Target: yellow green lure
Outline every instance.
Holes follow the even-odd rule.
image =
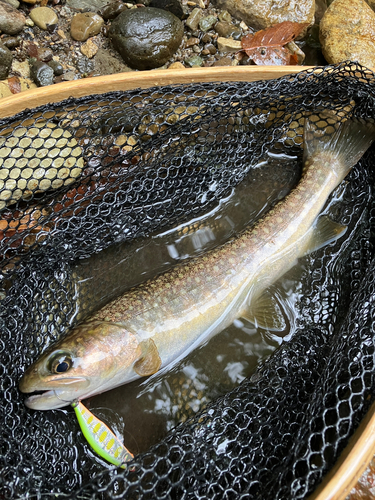
[[[109,427],[96,417],[79,401],[76,401],[71,404],[76,414],[82,432],[90,445],[97,454],[112,464],[126,468],[125,464],[133,458],[133,456],[125,447],[110,429]]]

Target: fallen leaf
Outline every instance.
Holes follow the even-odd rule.
[[[242,38],[241,42],[242,48],[253,62],[258,65],[282,65],[295,64],[295,58],[288,49],[284,46],[295,39],[303,30],[307,26],[306,22],[302,24],[289,21],[285,21],[264,30],[259,31],[254,34],[249,34]]]
[[[21,92],[21,85],[20,80],[17,76],[13,76],[13,77],[8,78],[8,85],[10,90],[12,94],[17,94]]]

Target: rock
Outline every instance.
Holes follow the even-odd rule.
[[[203,11],[199,8],[194,8],[189,16],[186,21],[186,26],[192,30],[193,31],[197,30],[200,21],[203,15]]]
[[[98,51],[98,46],[91,40],[93,39],[89,39],[83,44],[82,44],[80,49],[82,53],[83,54],[88,58],[90,59],[95,56]]]
[[[185,69],[184,65],[180,62],[175,62],[171,64],[168,68],[168,69],[183,70]]]
[[[375,67],[375,14],[364,0],[335,0],[326,11],[320,23],[320,39],[323,54],[327,62],[335,64],[347,60],[357,61],[363,65],[371,68]]]
[[[97,53],[94,60],[95,64],[95,73],[102,75],[106,75],[118,73],[131,71],[131,69],[118,59],[111,55],[109,51],[104,49],[100,48]]]
[[[200,41],[199,38],[195,37],[192,37],[186,40],[185,47],[191,47],[197,44],[199,44]]]
[[[78,78],[78,77],[75,71],[72,70],[67,72],[62,75],[62,80],[67,81],[72,81]]]
[[[59,76],[63,74],[64,70],[63,67],[59,61],[55,60],[52,60],[48,62],[48,66],[50,66],[51,67],[53,71],[55,76]]]
[[[19,33],[25,26],[26,20],[25,16],[20,12],[8,4],[0,1],[0,29],[3,33],[7,34],[12,35]]]
[[[20,2],[17,0],[4,0],[2,1],[10,5],[16,9],[18,9],[20,5]]]
[[[203,59],[200,57],[196,55],[195,55],[191,57],[184,60],[185,64],[190,67],[199,67],[203,65]]]
[[[12,64],[12,72],[22,77],[22,78],[29,79],[30,77],[30,65],[28,61],[29,60],[22,61],[22,62],[15,59]]]
[[[209,43],[205,45],[204,49],[208,51],[211,55],[215,55],[217,53],[217,49],[216,48],[212,43]]]
[[[127,10],[119,15],[113,22],[109,31],[109,37],[112,41],[113,45],[120,54],[127,65],[133,68],[142,70],[156,68],[165,64],[176,51],[181,43],[183,34],[183,25],[181,21],[170,12],[150,7]]]
[[[123,2],[119,1],[115,1],[106,5],[103,9],[101,9],[100,13],[104,20],[111,20],[117,17],[123,11],[128,9],[128,8]]]
[[[13,56],[11,52],[4,44],[0,42],[0,80],[4,80],[8,75],[12,64]]]
[[[197,5],[195,6],[202,8],[200,9],[205,9],[205,4],[203,0],[191,0],[191,3]]]
[[[97,35],[100,31],[104,23],[104,19],[97,14],[90,12],[75,14],[72,20],[70,29],[70,33],[73,39],[79,41],[85,41],[91,36]]]
[[[74,10],[81,12],[98,12],[102,9],[108,4],[110,3],[110,0],[66,0],[66,6]]]
[[[11,50],[19,46],[21,42],[21,37],[17,36],[19,37],[9,36],[11,37],[3,38],[2,41],[7,48]]]
[[[285,0],[281,1],[269,0],[214,0],[215,6],[228,11],[233,16],[238,19],[243,21],[248,25],[257,30],[263,29],[283,21],[291,21],[301,23],[308,23],[308,25],[314,24],[315,4],[315,0]]]
[[[215,24],[214,28],[217,33],[218,33],[220,37],[231,37],[237,40],[241,39],[242,37],[242,33],[240,29],[239,29],[234,25],[230,23],[223,21],[219,21],[219,22]]]
[[[8,80],[3,80],[5,81],[0,81],[0,98],[5,97],[11,96],[13,94],[12,93],[9,87],[9,83]],[[32,89],[36,87],[35,83],[28,79],[20,78],[19,77],[19,81],[21,86],[21,92],[23,91]]]
[[[31,4],[35,4],[39,1],[37,0],[22,0],[26,3]]]
[[[199,24],[201,31],[205,32],[212,28],[217,21],[217,17],[212,15],[208,16],[207,16],[200,19]]]
[[[150,4],[150,8],[151,7],[162,9],[170,12],[180,19],[183,19],[184,15],[184,13],[180,0],[151,0]]]
[[[213,66],[230,66],[235,65],[235,64],[230,57],[226,56],[219,59],[213,63]]]
[[[52,85],[53,83],[53,78],[54,74],[53,70],[50,66],[43,62],[39,61],[34,61],[31,66],[30,73],[31,77],[38,87]]]
[[[222,52],[236,52],[242,50],[241,41],[234,40],[230,38],[228,38],[218,37],[217,42],[218,50]]]
[[[49,48],[44,47],[40,47],[37,51],[37,58],[42,61],[45,62],[51,61],[53,56],[53,53],[51,49]]]
[[[35,24],[40,28],[44,30],[48,30],[50,31],[54,29],[58,23],[58,19],[57,15],[53,9],[46,7],[37,7],[32,9],[30,13],[30,17]]]
[[[232,17],[229,13],[228,11],[224,10],[220,12],[219,16],[218,16],[220,21],[224,22],[231,23],[232,19]]]

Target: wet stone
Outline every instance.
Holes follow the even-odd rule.
[[[223,21],[218,21],[220,22],[216,23],[214,28],[217,33],[218,33],[220,37],[231,37],[237,40],[241,39],[242,35],[242,33],[240,29],[239,29],[234,25],[230,23]]]
[[[218,50],[222,52],[236,52],[242,50],[241,41],[234,40],[230,38],[226,38],[220,37],[217,40],[217,42]]]
[[[3,44],[10,50],[15,48],[19,46],[21,42],[21,38],[20,37],[16,37],[10,36],[10,37],[2,39]]]
[[[199,67],[203,65],[203,60],[200,56],[196,55],[195,55],[191,57],[184,60],[185,64],[190,67]]]
[[[26,21],[26,19],[24,15],[10,5],[0,1],[0,31],[6,34],[14,35],[20,32],[24,28]]]
[[[101,15],[105,21],[114,19],[122,12],[128,9],[128,8],[123,2],[119,1],[115,1],[106,5],[100,12]]]
[[[47,62],[52,60],[53,54],[52,50],[48,48],[44,47],[40,47],[37,52],[38,56],[38,59],[44,62]]]
[[[212,15],[204,17],[199,21],[199,26],[201,30],[205,32],[212,28],[217,21],[217,17]]]
[[[215,55],[217,53],[217,49],[216,48],[212,43],[209,43],[205,45],[204,49],[208,51],[208,53],[213,54],[211,55]]]
[[[75,15],[72,20],[70,29],[70,33],[73,39],[79,41],[85,41],[91,36],[97,35],[100,31],[104,23],[103,18],[97,14],[90,12],[80,13]]]
[[[199,38],[195,37],[190,37],[186,42],[185,46],[187,47],[191,47],[197,44],[199,44],[200,41]]]
[[[214,62],[213,66],[232,66],[232,60],[230,57],[226,56],[224,57],[223,57]]]
[[[54,72],[52,68],[44,62],[40,61],[34,61],[31,66],[30,75],[33,80],[38,87],[52,85],[53,83]]]
[[[52,69],[54,73],[55,76],[59,76],[63,74],[63,67],[59,61],[52,60],[48,62],[48,64]]]
[[[126,64],[132,68],[142,70],[156,68],[165,64],[177,50],[182,41],[183,33],[183,25],[181,21],[171,13],[167,11],[150,7],[132,9],[121,13],[113,22],[109,31],[109,36],[115,49],[119,52]]]
[[[228,11],[224,10],[225,11],[221,11],[218,17],[220,21],[224,22],[231,23],[232,19],[232,17]]]
[[[108,0],[66,0],[66,5],[70,8],[77,11],[82,12],[98,12],[111,2]]]
[[[35,7],[30,13],[30,17],[35,24],[40,28],[44,30],[53,30],[56,26],[58,22],[58,18],[56,12],[50,8],[46,7]]]
[[[186,26],[192,30],[193,31],[197,30],[199,25],[199,21],[200,21],[203,15],[202,9],[198,8],[194,8],[193,10],[186,21]]]
[[[94,43],[92,39],[88,39],[81,47],[80,49],[82,53],[83,54],[88,58],[90,59],[95,56],[98,50],[98,46]]]
[[[180,0],[151,0],[150,4],[150,8],[151,7],[162,9],[170,12],[180,19],[181,19],[185,18],[184,13]]]
[[[3,80],[8,77],[8,74],[12,64],[13,56],[11,52],[4,44],[0,42],[0,80]]]

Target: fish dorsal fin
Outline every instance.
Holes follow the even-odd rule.
[[[141,342],[140,344],[142,351],[141,357],[136,361],[133,367],[135,372],[140,376],[148,376],[153,374],[157,372],[161,366],[162,362],[158,352],[158,350],[153,340],[149,338]]]
[[[285,320],[285,314],[282,309],[276,296],[274,287],[270,287],[263,292],[258,298],[251,302],[249,307],[244,311],[242,312],[241,317],[249,321],[258,327],[272,331],[282,331],[287,328],[287,324]]]
[[[313,226],[310,229],[306,235],[306,245],[305,250],[303,255],[306,255],[321,248],[326,245],[337,240],[339,238],[346,232],[347,226],[338,223],[334,221],[326,215],[321,215],[317,220]]]

